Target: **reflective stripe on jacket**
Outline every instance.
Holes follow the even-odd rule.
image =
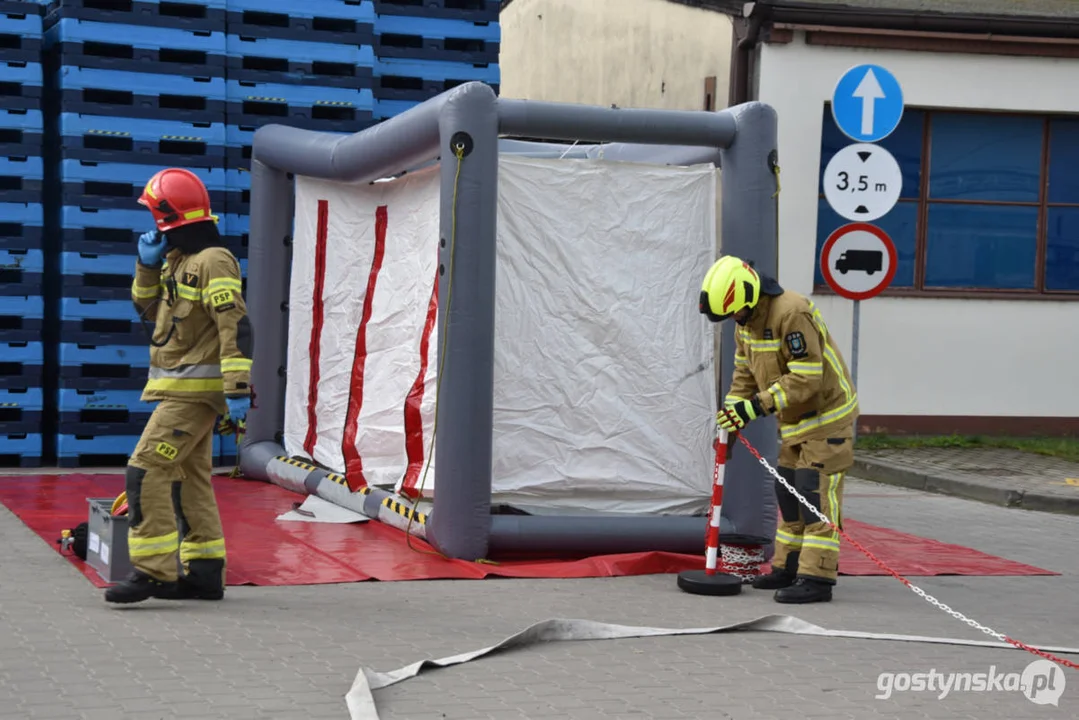
[[[859,412],[856,390],[844,360],[835,344],[819,311],[807,297],[788,290],[777,296],[763,295],[749,322],[743,327],[736,327],[735,366],[732,383],[725,402],[757,396],[764,410],[777,413],[781,443],[790,444],[837,435],[853,425]]]

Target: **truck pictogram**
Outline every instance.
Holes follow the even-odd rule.
[[[846,274],[849,270],[859,270],[871,275],[878,271],[882,270],[884,253],[879,250],[847,250],[842,253],[836,262],[835,269],[842,274]]]

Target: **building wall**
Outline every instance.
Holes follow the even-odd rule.
[[[858,383],[864,416],[945,416],[1074,417],[1079,403],[1079,383],[1067,381],[1079,351],[1079,305],[1069,301],[880,297],[862,303]],[[779,118],[779,148],[781,169],[779,279],[786,287],[808,294],[814,291],[821,149],[822,111],[840,75],[854,65],[872,62],[891,70],[903,87],[907,107],[1079,113],[1079,93],[1067,92],[1079,72],[1078,60],[875,50],[805,45],[799,32],[792,43],[761,47],[759,99],[776,107]],[[813,297],[850,362],[852,302],[820,292]]]
[[[727,15],[660,0],[514,0],[500,15],[502,42],[500,56],[502,97],[617,106],[693,110],[704,109],[706,77],[716,77],[715,109],[727,106],[732,26]]]

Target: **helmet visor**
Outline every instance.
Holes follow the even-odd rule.
[[[733,313],[729,313],[722,315],[717,315],[712,311],[707,291],[702,291],[700,295],[699,304],[699,311],[707,317],[711,322],[716,323],[722,322],[732,317]]]

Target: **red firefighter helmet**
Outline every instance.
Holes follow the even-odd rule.
[[[168,168],[153,175],[147,183],[138,202],[149,208],[153,216],[158,230],[164,232],[195,223],[209,221],[217,222],[217,217],[211,214],[209,193],[197,175],[187,170],[179,168]]]

